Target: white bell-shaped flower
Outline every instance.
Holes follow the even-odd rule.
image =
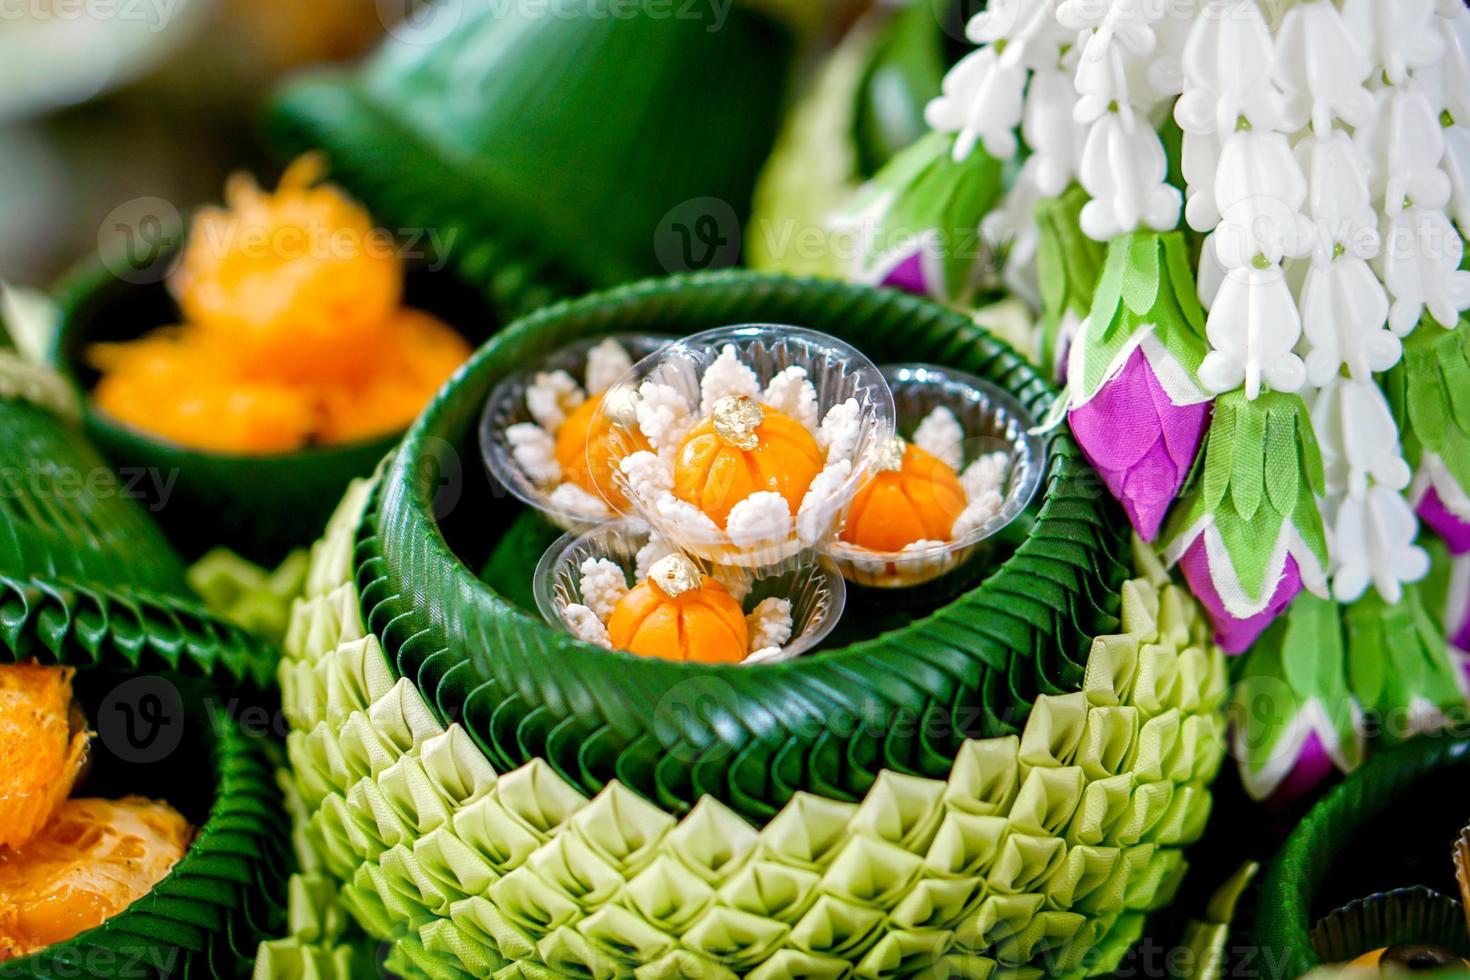
[[[1210,310],[1229,271],[1220,260],[1215,249],[1213,231],[1205,237],[1202,244],[1197,279],[1197,294],[1203,309]]]
[[[1247,398],[1257,398],[1263,382],[1280,391],[1295,392],[1305,383],[1305,367],[1293,350],[1301,333],[1300,315],[1284,271],[1279,266],[1264,268],[1232,268],[1221,284],[1207,317],[1207,337],[1213,349],[1206,355],[1199,370],[1200,381],[1210,392],[1223,393],[1244,385]]]
[[[1003,64],[994,45],[973,52],[957,63],[943,79],[941,94],[926,105],[925,118],[931,129],[957,134],[952,153],[955,162],[965,161],[978,143],[983,145],[987,153],[998,159],[1010,159],[1018,149],[1016,130],[1022,120],[1024,91],[1028,70],[1021,64]]]
[[[1317,134],[1325,134],[1331,129],[1333,119],[1338,118],[1352,126],[1361,126],[1370,121],[1374,112],[1374,99],[1363,84],[1371,73],[1372,65],[1366,51],[1361,49],[1332,2],[1309,2],[1296,4],[1285,13],[1276,37],[1275,79],[1291,102],[1290,116],[1309,120]]]
[[[1314,399],[1311,414],[1323,460],[1328,494],[1363,495],[1371,481],[1398,492],[1408,486],[1412,473],[1401,455],[1397,425],[1383,392],[1372,379],[1355,379],[1338,375],[1329,380]]]
[[[1210,0],[1203,12],[1195,18],[1187,40],[1183,56],[1184,90],[1174,109],[1175,119],[1186,133],[1232,133],[1243,116],[1254,129],[1275,129],[1282,119],[1283,99],[1271,82],[1275,53],[1271,32],[1255,0]]]
[[[1308,195],[1307,181],[1284,133],[1242,130],[1232,133],[1225,142],[1216,174],[1214,193],[1222,217],[1215,234],[1217,255],[1227,268],[1235,269],[1258,264],[1278,265],[1285,257],[1297,257],[1309,253],[1315,228],[1301,211]]]
[[[1079,97],[1074,108],[1074,116],[1079,122],[1091,123],[1110,111],[1125,110],[1147,103],[1150,90],[1147,79],[1147,68],[1152,50],[1153,32],[1127,32],[1121,35],[1095,30],[1082,33],[1073,80],[1074,87]],[[1146,40],[1150,46],[1137,49],[1130,46]]]
[[[1152,25],[1156,36],[1155,48],[1148,62],[1145,74],[1153,99],[1158,100],[1172,98],[1181,94],[1185,84],[1184,61],[1187,42],[1201,4],[1200,0],[1173,0],[1163,17]]]
[[[1440,63],[1444,96],[1443,103],[1456,122],[1470,127],[1470,11],[1461,0],[1447,0],[1451,9],[1449,13],[1441,12],[1438,27],[1444,42],[1444,53]]]
[[[1108,113],[1092,125],[1085,144],[1078,173],[1080,183],[1092,198],[1082,209],[1080,221],[1083,232],[1095,240],[1106,241],[1142,226],[1158,231],[1170,230],[1177,224],[1182,194],[1166,182],[1167,161],[1163,144],[1155,130],[1137,116],[1125,121],[1118,113]]]
[[[1403,210],[1395,217],[1386,219],[1382,254],[1377,261],[1381,277],[1393,300],[1388,321],[1395,334],[1403,336],[1413,330],[1426,309],[1442,326],[1453,327],[1458,321],[1459,312],[1470,307],[1470,273],[1458,270],[1463,257],[1464,242],[1443,211],[1412,207]]]
[[[1033,152],[1027,163],[1035,162],[1035,179],[1043,197],[1059,196],[1075,178],[1088,128],[1074,120],[1073,112],[1077,97],[1069,73],[1053,69],[1034,71],[1027,94],[1022,133],[1026,144]]]
[[[1445,155],[1442,164],[1449,177],[1451,186],[1450,212],[1462,235],[1470,232],[1470,128],[1459,124],[1444,128]]]
[[[1414,544],[1418,529],[1417,518],[1403,495],[1384,486],[1373,485],[1362,496],[1347,495],[1338,502],[1332,525],[1332,547],[1335,570],[1332,582],[1333,597],[1340,602],[1351,602],[1361,597],[1371,583],[1386,602],[1397,603],[1402,597],[1402,584],[1418,581],[1428,573],[1430,564],[1428,554]]]
[[[1444,150],[1443,124],[1424,88],[1411,82],[1380,93],[1377,113],[1370,124],[1357,130],[1354,138],[1367,163],[1370,191],[1386,215],[1395,216],[1408,202],[1424,208],[1441,209],[1448,203],[1451,189],[1449,179],[1439,166]]]
[[[1364,260],[1352,254],[1345,254],[1325,265],[1310,264],[1300,296],[1303,331],[1310,345],[1305,361],[1309,383],[1318,387],[1326,385],[1345,365],[1353,378],[1370,381],[1374,372],[1386,371],[1397,363],[1402,354],[1402,343],[1386,326],[1389,310],[1389,300],[1382,283]]]
[[[1215,177],[1218,170],[1223,141],[1219,134],[1209,133],[1202,134],[1185,132],[1182,139],[1181,171],[1186,183],[1185,218],[1190,227],[1199,232],[1212,232],[1221,219],[1214,192]]]
[[[1389,84],[1397,86],[1406,79],[1410,70],[1426,67],[1440,58],[1443,50],[1443,41],[1435,25],[1436,0],[1343,0],[1343,17],[1362,50],[1366,51],[1376,64],[1382,66],[1384,76]]]
[[[1041,68],[1054,64],[1060,47],[1074,40],[1073,36],[1056,21],[1056,0],[992,0],[985,9],[972,17],[966,28],[966,37],[978,46],[1004,42],[1005,49],[1001,54],[1003,61],[1023,64],[1030,68]]]
[[[1348,134],[1341,130],[1334,130],[1324,136],[1306,136],[1296,146],[1296,156],[1308,179],[1309,191],[1306,211],[1315,224],[1314,257],[1319,266],[1331,262],[1339,249],[1362,259],[1372,259],[1380,250],[1378,217],[1372,206],[1362,155]]]

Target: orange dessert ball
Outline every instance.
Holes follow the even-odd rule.
[[[693,427],[680,447],[675,462],[673,495],[698,507],[723,529],[733,506],[755,493],[765,491],[779,492],[795,515],[808,488],[823,466],[823,455],[812,434],[793,418],[744,396],[728,396],[717,401],[712,415]]]
[[[375,228],[367,212],[331,185],[317,185],[325,168],[321,156],[307,154],[288,168],[276,193],[263,192],[248,176],[236,175],[226,187],[227,209],[207,208],[195,218],[187,244],[170,285],[188,322],[230,346],[231,358],[242,373],[280,380],[343,380],[359,377],[372,361],[390,315],[401,303],[402,271],[395,244],[387,233]]]
[[[0,849],[0,960],[24,956],[92,929],[137,900],[163,879],[184,854],[194,834],[185,819],[166,804],[129,796],[121,800],[75,799],[66,801],[41,834],[25,846],[12,850]]]
[[[872,551],[895,552],[914,542],[922,540],[945,541],[949,539],[954,523],[967,504],[957,473],[938,458],[910,443],[896,439],[878,472],[868,479],[855,496],[841,538]]]
[[[28,662],[0,666],[0,855],[8,848],[22,847],[39,834],[68,795],[86,757],[87,735],[80,725],[72,725],[72,669]]]
[[[626,506],[626,498],[614,481],[614,449],[608,444],[612,423],[600,413],[602,397],[585,399],[563,422],[555,433],[555,455],[564,477],[592,495],[606,500],[619,510]],[[624,445],[618,452],[619,456],[642,450],[651,450],[651,445],[638,429],[624,429]]]
[[[712,664],[739,663],[748,653],[748,626],[740,605],[718,581],[700,574],[687,558],[674,554],[655,563],[647,580],[634,587],[617,604],[606,623],[612,647],[647,657]]]

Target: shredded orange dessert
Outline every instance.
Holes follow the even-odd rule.
[[[262,454],[290,452],[312,444],[339,444],[391,433],[404,427],[470,352],[462,336],[430,315],[401,307],[403,272],[393,238],[373,225],[367,212],[332,185],[321,184],[322,157],[308,154],[289,167],[275,193],[263,191],[247,176],[232,177],[226,191],[227,208],[204,209],[196,219],[171,286],[186,321],[134,341],[93,346],[88,356],[101,375],[93,396],[98,409],[116,421],[185,446],[219,452]]]
[[[40,836],[17,850],[0,849],[0,960],[29,955],[101,924],[147,893],[183,856],[194,834],[187,821],[167,804],[135,796],[119,800],[83,799],[67,800]]]
[[[36,837],[68,796],[87,755],[87,732],[72,724],[72,669],[25,662],[0,666],[0,851],[25,845]]]

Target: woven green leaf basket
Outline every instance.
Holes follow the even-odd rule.
[[[149,893],[93,930],[27,958],[0,962],[0,977],[235,977],[246,971],[260,937],[279,931],[285,923],[286,880],[290,870],[289,825],[271,774],[276,754],[265,737],[246,737],[229,708],[255,703],[276,672],[278,654],[271,646],[210,615],[185,585],[184,567],[142,509],[83,439],[76,396],[58,376],[0,348],[0,476],[0,661],[30,659],[76,667],[74,689],[86,718],[98,731],[83,795],[111,797],[138,794],[168,801],[200,831],[183,858]]]
[[[783,6],[810,12],[811,4],[703,3],[636,0],[608,5],[437,4],[410,17],[364,66],[349,73],[326,71],[295,79],[279,94],[268,120],[276,144],[289,154],[322,148],[330,157],[332,178],[368,205],[380,224],[413,235],[434,231],[461,278],[483,291],[497,313],[507,318],[558,297],[649,275],[734,264],[757,173],[774,140],[794,48],[790,32],[762,9]]]
[[[817,652],[768,668],[715,667],[647,660],[579,644],[514,604],[546,533],[484,482],[473,432],[483,401],[500,376],[581,337],[632,330],[679,335],[739,322],[787,323],[834,333],[879,361],[904,357],[948,364],[1003,384],[1040,416],[1053,395],[1027,364],[960,315],[900,293],[742,272],[639,284],[534,313],[491,341],[435,400],[378,479],[354,487],[315,552],[307,598],[295,612],[281,674],[304,862],[370,935],[393,944],[388,966],[405,976],[768,977],[1079,975],[1108,970],[1141,933],[1146,912],[1170,900],[1184,873],[1183,847],[1202,832],[1223,747],[1224,667],[1195,605],[1153,564],[1132,575],[1129,542],[1066,435],[1052,434],[1046,487],[1004,564],[939,609],[868,611]],[[270,975],[302,975],[332,952],[289,937],[269,949]]]

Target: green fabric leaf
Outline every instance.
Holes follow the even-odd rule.
[[[1140,328],[1149,327],[1166,352],[1193,376],[1207,351],[1203,330],[1204,319],[1192,278],[1188,274],[1184,239],[1180,233],[1135,232],[1110,242],[1104,271],[1096,291],[1086,334],[1081,378],[1068,378],[1076,400],[1088,400],[1106,379],[1109,370]]]
[[[1258,598],[1270,584],[1265,581],[1268,563],[1287,523],[1294,527],[1323,569],[1327,564],[1326,536],[1311,488],[1321,483],[1322,462],[1304,402],[1297,396],[1268,390],[1252,401],[1239,390],[1218,397],[1206,445],[1202,473],[1169,514],[1162,539],[1168,552],[1181,554],[1192,541],[1183,538],[1207,519],[1218,531],[1229,554],[1233,570],[1247,595]]]
[[[1417,586],[1407,586],[1401,603],[1389,604],[1372,591],[1345,609],[1351,686],[1366,709],[1384,715],[1394,712],[1407,712],[1417,700],[1442,709],[1464,704],[1464,698],[1456,679],[1457,668],[1450,655],[1445,638],[1426,608]],[[1387,737],[1406,735],[1390,726],[1384,730]]]
[[[1042,365],[1048,367],[1057,363],[1059,334],[1064,315],[1069,312],[1079,320],[1087,317],[1094,304],[1094,297],[1107,257],[1106,245],[1083,234],[1080,228],[1080,211],[1090,198],[1080,186],[1074,185],[1058,197],[1044,200],[1037,205],[1036,216],[1039,229],[1037,268],[1042,301]]]
[[[1425,450],[1439,456],[1458,485],[1470,491],[1470,319],[1464,319],[1451,331],[1430,322],[1404,339],[1404,357],[1384,378],[1383,387],[1399,424],[1406,460],[1416,468]]]

